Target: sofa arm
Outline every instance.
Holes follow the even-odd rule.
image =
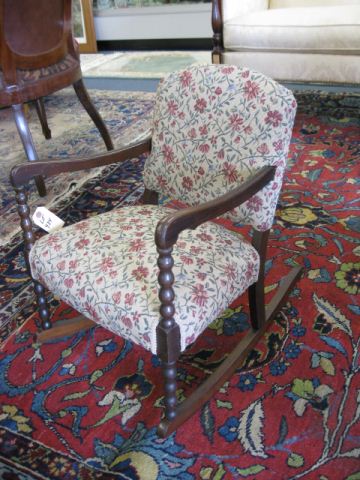
[[[269,7],[269,0],[221,0],[222,8],[222,19],[223,23],[232,18],[240,16],[257,11],[263,10],[267,10]]]

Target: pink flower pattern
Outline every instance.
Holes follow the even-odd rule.
[[[189,68],[184,72],[171,73],[160,85],[154,112],[154,124],[152,152],[145,166],[144,178],[145,185],[150,189],[185,202],[190,205],[195,205],[221,195],[245,180],[264,165],[277,165],[276,180],[254,196],[253,200],[245,203],[225,216],[236,222],[247,223],[260,230],[265,230],[271,227],[286,165],[289,145],[296,109],[296,102],[291,92],[276,82],[259,73],[241,67],[209,65]],[[165,146],[172,149],[174,160],[166,163],[163,153]],[[168,109],[169,104],[176,104],[183,115],[174,117]],[[202,135],[206,124],[207,136]],[[193,183],[189,189],[189,177]],[[161,172],[161,185],[159,181],[159,172]],[[262,204],[261,211],[256,207]]]
[[[172,212],[169,208],[150,205],[125,207],[92,217],[82,223],[83,228],[79,229],[75,225],[66,227],[53,234],[45,235],[35,243],[30,253],[30,259],[33,276],[79,312],[92,319],[114,333],[132,341],[156,353],[156,327],[159,321],[159,314],[157,253],[154,238],[155,227],[160,219]],[[208,222],[195,230],[183,231],[174,249],[175,301],[175,318],[180,327],[182,350],[242,292],[258,278],[258,255],[251,245],[234,233],[215,223]],[[60,251],[49,248],[54,234],[59,238]],[[103,272],[103,264],[109,265],[109,258],[115,275],[111,277]],[[77,246],[83,238],[89,239],[86,252]],[[255,264],[253,272],[249,277],[248,262]],[[134,235],[137,235],[136,245],[141,245],[141,251],[134,247]],[[42,253],[49,249],[49,256],[45,258]],[[220,285],[223,278],[228,278],[224,285]],[[98,278],[102,279],[101,284],[96,283]],[[76,266],[76,271],[69,265]],[[109,233],[104,237],[103,232]]]

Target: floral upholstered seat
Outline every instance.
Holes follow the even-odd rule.
[[[127,207],[97,216],[61,230],[36,242],[30,257],[33,276],[78,311],[122,337],[141,345],[157,354],[156,330],[159,320],[159,304],[156,262],[157,253],[154,241],[155,228],[160,219],[171,213],[166,207],[149,206]],[[201,332],[235,299],[251,284],[257,280],[259,260],[257,251],[250,244],[239,236],[214,223],[207,222],[194,231],[190,230],[183,231],[174,250],[174,274],[177,280],[175,288],[175,320],[180,325],[181,341],[181,350],[194,341]]]
[[[159,84],[154,107],[152,137],[112,153],[88,159],[44,162],[18,167],[12,174],[12,182],[16,190],[26,245],[26,253],[35,287],[45,339],[55,338],[57,326],[52,327],[44,293],[45,286],[85,316],[120,336],[142,346],[158,356],[162,363],[165,395],[165,417],[160,424],[158,432],[163,437],[175,429],[199,408],[236,369],[273,319],[300,274],[301,268],[293,268],[272,302],[265,308],[264,282],[267,239],[271,228],[284,173],[297,103],[290,91],[260,73],[230,66],[209,65],[189,68],[169,75]],[[124,207],[96,216],[43,237],[36,241],[30,227],[30,219],[23,185],[36,174],[53,175],[63,171],[107,165],[137,156],[145,151],[151,151],[144,168],[144,205]],[[178,407],[176,396],[176,362],[182,351],[246,289],[249,294],[249,307],[252,329],[207,381]],[[228,229],[229,221],[251,225],[252,231],[249,241]],[[159,204],[159,193],[187,205],[177,210]]]

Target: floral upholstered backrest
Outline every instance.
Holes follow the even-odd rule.
[[[154,112],[152,152],[145,165],[144,180],[146,187],[193,206],[220,196],[236,187],[264,165],[277,165],[275,178],[272,182],[249,200],[226,215],[232,221],[250,224],[259,230],[266,230],[271,227],[286,165],[288,150],[296,109],[296,102],[291,92],[276,82],[261,74],[244,68],[222,65],[209,65],[190,68],[170,74],[159,84]]]

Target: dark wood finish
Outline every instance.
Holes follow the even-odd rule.
[[[32,279],[34,285],[34,289],[37,301],[38,309],[43,329],[48,329],[51,327],[50,318],[50,312],[47,303],[44,287],[32,277],[29,261],[29,253],[35,241],[34,233],[32,227],[32,223],[30,217],[30,210],[27,201],[27,195],[23,186],[15,190],[16,194],[17,208],[19,214],[21,227],[23,234],[25,252],[24,252],[26,264],[27,265],[29,274]]]
[[[260,267],[258,281],[249,287],[248,291],[249,299],[250,319],[252,327],[255,330],[261,327],[265,320],[265,267],[267,244],[270,230],[262,232],[255,230],[253,232],[252,244],[259,254],[260,260]]]
[[[100,133],[108,150],[113,150],[114,148],[113,144],[106,126],[99,113],[93,104],[87,91],[84,84],[83,80],[79,79],[78,81],[74,82],[73,87],[75,91],[78,98],[90,117],[92,119]]]
[[[299,278],[302,271],[301,267],[296,267],[287,276],[277,294],[266,310],[266,316],[260,328],[256,330],[250,330],[248,334],[241,340],[233,350],[215,371],[186,399],[179,405],[175,419],[170,419],[166,418],[162,420],[158,428],[158,434],[162,437],[169,435],[194,414],[203,405],[212,398],[212,397],[242,364],[250,352],[262,337],[272,322],[276,314],[282,307],[288,294],[292,289]]]
[[[43,98],[40,98],[35,100],[36,109],[41,125],[43,134],[46,139],[51,139],[51,131],[49,128],[47,120],[45,108],[43,100]]]
[[[158,265],[160,270],[159,277],[160,292],[159,297],[161,304],[160,308],[161,320],[157,330],[158,346],[158,354],[163,363],[165,394],[165,417],[159,425],[158,432],[159,436],[166,436],[193,414],[234,371],[241,359],[247,355],[242,353],[243,345],[236,351],[228,362],[217,370],[207,382],[206,386],[201,386],[180,406],[176,408],[176,381],[174,377],[176,371],[175,362],[180,353],[179,338],[179,329],[174,319],[174,309],[173,305],[174,293],[172,287],[174,280],[171,269],[173,264],[171,256],[172,247],[176,242],[179,234],[186,229],[194,229],[204,222],[218,217],[249,199],[271,181],[275,176],[276,167],[267,166],[260,169],[255,175],[233,190],[216,199],[197,206],[174,212],[163,219],[158,223],[155,235],[155,240],[159,254],[159,260]],[[265,244],[268,235],[264,235],[262,241],[258,240],[259,245]],[[254,334],[254,343],[259,338]],[[265,254],[266,245],[261,247]]]
[[[5,106],[12,106],[17,127],[28,160],[32,161],[37,159],[35,148],[26,119],[22,112],[22,106],[25,102],[37,101],[37,110],[45,137],[50,138],[51,134],[47,124],[44,107],[38,100],[63,88],[73,85],[80,100],[98,128],[108,150],[114,149],[106,127],[99,114],[90,100],[82,81],[78,45],[73,36],[71,14],[71,0],[4,0],[0,0],[0,55],[2,79],[2,85],[0,89],[0,105]],[[38,178],[36,182],[40,196],[44,196],[46,192],[43,180]],[[42,74],[38,75],[41,68]]]
[[[23,104],[13,104],[12,108],[17,129],[19,133],[26,154],[29,161],[34,161],[38,159],[37,153],[34,144],[30,130],[27,123],[24,111]],[[41,176],[34,176],[35,182],[40,196],[46,196],[46,189],[45,185],[44,180]]]
[[[192,51],[203,50],[211,51],[213,43],[212,38],[198,38],[154,39],[124,40],[103,40],[97,41],[98,50],[101,51],[132,50],[142,51],[161,50],[188,50]]]
[[[213,40],[212,63],[215,64],[222,64],[223,40],[223,32],[222,9],[222,0],[212,0],[212,18]]]
[[[37,333],[36,338],[37,343],[44,343],[60,338],[72,335],[80,331],[87,330],[97,325],[96,323],[82,315],[69,319],[57,321],[50,329],[41,331]]]
[[[282,279],[281,285],[269,304],[266,308],[266,321],[273,319],[280,310],[284,304],[286,300],[288,295],[294,287],[294,286],[297,281],[301,276],[303,269],[300,265],[292,269],[286,277]]]
[[[270,166],[260,168],[257,174],[249,178],[241,185],[220,197],[197,206],[183,209],[167,216],[158,223],[155,236],[155,241],[158,248],[169,248],[174,245],[180,232],[186,229],[194,229],[205,222],[220,216],[243,203],[270,182],[274,177],[276,167]]]
[[[143,203],[148,204],[158,205],[159,194],[157,192],[149,190],[145,188],[144,192],[142,197]]]
[[[44,177],[50,177],[61,173],[78,171],[96,167],[109,165],[113,163],[121,162],[138,156],[149,151],[151,144],[151,139],[147,138],[123,148],[112,151],[112,152],[88,158],[73,158],[66,160],[57,158],[49,159],[46,161],[35,161],[30,163],[20,164],[12,168],[10,175],[10,181],[15,188],[26,184],[34,177],[40,175]]]
[[[176,362],[180,354],[180,330],[174,319],[175,309],[173,301],[175,296],[172,286],[174,282],[174,276],[172,272],[173,263],[172,252],[172,248],[163,249],[158,247],[159,256],[158,261],[159,272],[158,279],[160,287],[159,291],[160,307],[160,321],[157,327],[157,352],[162,361],[162,365],[164,381],[164,387],[165,395],[164,399],[165,407],[165,418],[171,421],[176,417],[177,411],[176,384]]]

